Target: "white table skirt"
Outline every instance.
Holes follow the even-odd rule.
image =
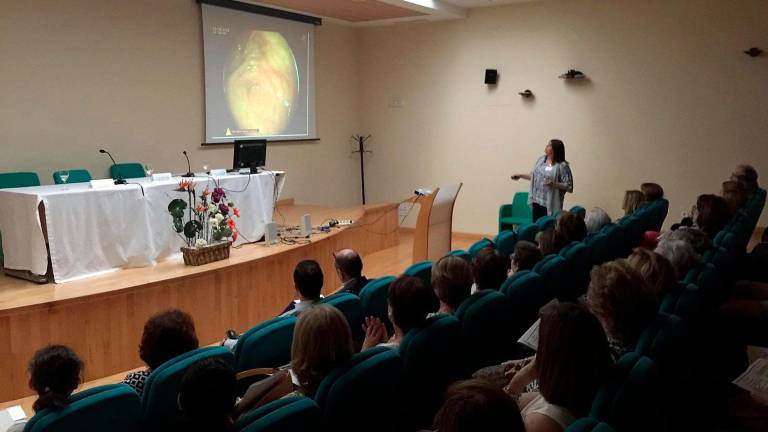
[[[28,270],[36,274],[45,274],[47,270],[48,254],[38,209],[41,202],[44,206],[48,240],[54,278],[57,284],[121,268],[150,266],[179,253],[185,241],[173,230],[171,217],[167,209],[168,203],[175,198],[187,199],[187,193],[175,191],[181,178],[176,177],[172,180],[151,181],[147,178],[128,180],[143,185],[145,196],[137,184],[119,185],[102,189],[91,189],[88,183],[5,189],[0,190],[0,223],[5,267],[18,270]],[[249,175],[230,175],[216,179],[226,192],[228,200],[235,203],[241,214],[241,218],[235,218],[239,234],[238,243],[258,240],[264,235],[266,223],[271,222],[275,203],[283,186],[285,177],[284,172],[264,173]],[[214,181],[209,177],[194,177],[198,196],[207,185],[213,191]]]

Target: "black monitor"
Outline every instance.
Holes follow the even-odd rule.
[[[264,139],[250,139],[246,140],[236,140],[234,143],[233,169],[249,168],[254,172],[259,168],[265,166],[266,158],[266,147],[267,141]]]

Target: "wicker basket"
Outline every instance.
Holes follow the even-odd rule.
[[[184,262],[187,265],[197,266],[229,258],[230,254],[231,241],[225,241],[227,242],[222,242],[195,248],[189,247],[182,247],[181,250],[183,254]]]

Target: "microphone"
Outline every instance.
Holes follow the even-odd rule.
[[[187,154],[186,150],[184,150],[183,153],[187,161],[188,167],[188,172],[185,174],[181,176],[184,177],[195,177],[195,175],[192,171],[191,173],[191,166],[189,158]]]
[[[122,178],[121,173],[119,168],[115,171],[117,171],[117,176],[118,178],[114,180],[114,184],[116,185],[123,184],[127,184],[126,180]],[[103,149],[100,149],[98,153],[107,154],[111,160],[113,164],[113,167],[117,165],[117,164],[111,153]]]

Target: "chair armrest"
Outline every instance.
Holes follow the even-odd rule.
[[[501,206],[500,205],[499,213],[499,217],[509,217],[513,215],[513,205],[509,204],[505,204]]]

